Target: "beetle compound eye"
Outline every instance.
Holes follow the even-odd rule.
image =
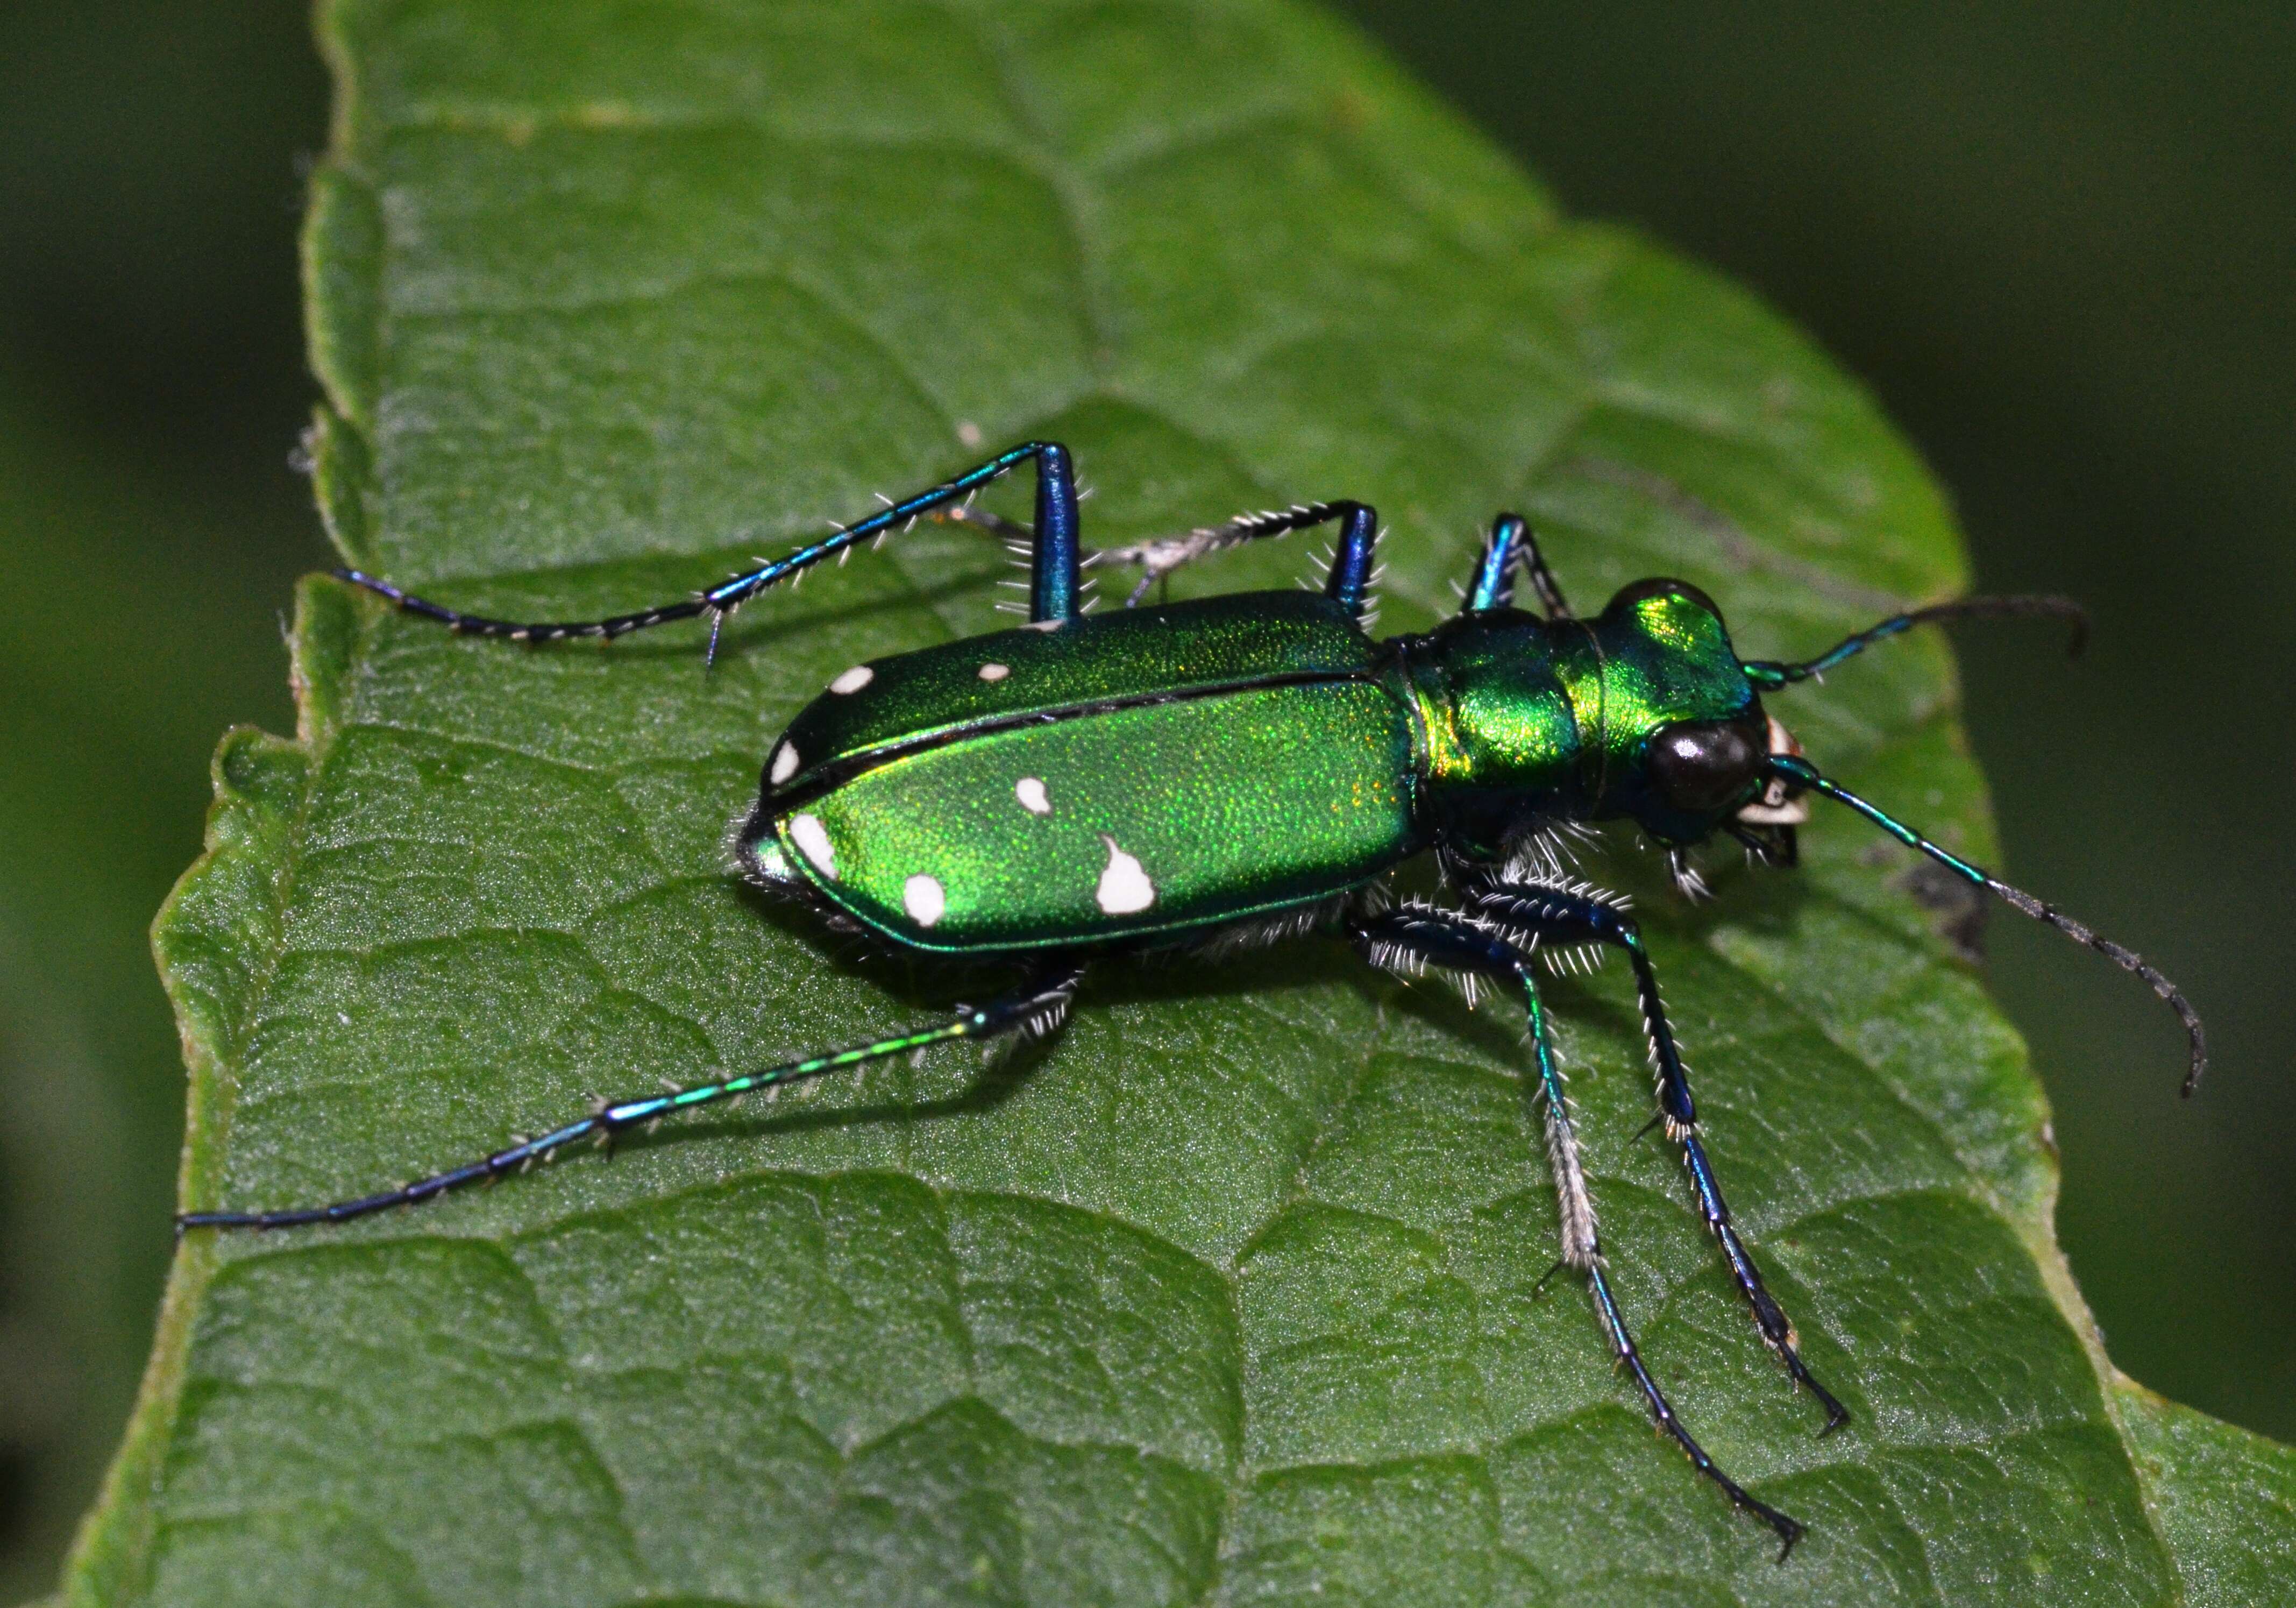
[[[1760,726],[1742,721],[1677,724],[1661,729],[1651,741],[1650,766],[1659,789],[1670,805],[1690,813],[1706,813],[1720,809],[1742,799],[1756,780],[1766,758],[1766,733]]]

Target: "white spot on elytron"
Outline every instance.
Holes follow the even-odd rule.
[[[800,757],[792,743],[785,740],[776,746],[770,765],[768,778],[770,784],[777,786],[788,780],[799,767]]]
[[[1021,628],[1042,632],[1052,632],[1060,629],[1065,622],[1056,619],[1046,620],[1027,622]]]
[[[929,875],[919,874],[907,877],[904,886],[904,907],[910,917],[921,927],[931,928],[939,922],[946,907],[944,890],[939,881]]]
[[[1015,795],[1023,808],[1033,815],[1043,816],[1049,813],[1051,807],[1045,784],[1040,779],[1031,776],[1020,779],[1015,785]]]
[[[873,678],[873,670],[866,665],[852,667],[841,673],[829,684],[829,690],[839,694],[850,694],[866,686]]]
[[[1005,678],[1010,673],[1010,667],[1003,663],[991,661],[982,665],[978,671],[979,677],[985,682],[995,683]]]
[[[791,819],[789,825],[789,833],[808,862],[824,877],[834,880],[836,876],[833,849],[825,829],[817,817],[810,814],[801,814]]]
[[[1095,896],[1100,908],[1108,915],[1127,915],[1147,909],[1154,901],[1155,890],[1137,858],[1123,851],[1111,835],[1100,834],[1110,852],[1110,859],[1100,878]]]

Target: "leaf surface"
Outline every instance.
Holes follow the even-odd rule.
[[[1056,1042],[1002,1065],[939,1051],[353,1228],[185,1242],[142,1410],[68,1582],[78,1600],[180,1604],[1648,1603],[2240,1601],[2241,1512],[2288,1524],[2278,1448],[2143,1405],[2112,1381],[2046,1228],[2054,1175],[2024,1055],[1891,854],[1847,820],[1823,820],[1793,878],[1717,868],[1718,902],[1684,909],[1626,843],[1592,864],[1640,894],[1726,1187],[1817,1370],[1857,1415],[1833,1439],[1759,1347],[1660,1138],[1623,971],[1551,987],[1620,1292],[1658,1376],[1724,1465],[1812,1528],[1790,1565],[1651,1433],[1576,1287],[1535,1293],[1555,1240],[1517,1015],[1376,978],[1325,939],[1224,963],[1102,968]],[[340,76],[337,145],[316,179],[308,245],[321,508],[344,557],[471,610],[518,618],[586,618],[675,596],[1020,439],[1069,441],[1091,486],[1089,536],[1110,545],[1306,496],[1361,496],[1387,516],[1386,626],[1420,629],[1447,609],[1492,511],[1521,507],[1582,604],[1650,572],[1706,587],[1749,652],[1800,652],[1964,576],[1939,495],[1859,391],[1746,297],[1620,232],[1565,222],[1521,176],[1333,24],[1280,0],[654,7],[340,2],[321,25]],[[357,1194],[488,1151],[611,1095],[758,1065],[922,1021],[994,977],[860,953],[730,879],[720,846],[776,730],[845,665],[989,628],[1004,557],[972,532],[939,528],[745,610],[707,675],[693,629],[537,652],[457,639],[323,579],[306,584],[292,642],[301,730],[226,738],[210,843],[156,929],[193,1070],[187,1204],[283,1205]],[[1790,711],[1819,762],[1977,856],[1992,845],[1939,643],[1847,669]],[[1308,556],[1293,542],[1202,565],[1177,592],[1290,585]]]

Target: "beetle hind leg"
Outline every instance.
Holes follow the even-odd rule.
[[[701,1107],[760,1092],[771,1099],[784,1087],[952,1041],[986,1042],[1014,1034],[1041,1035],[1057,1029],[1083,974],[1081,963],[1056,958],[1044,963],[1026,984],[982,1005],[962,1007],[926,1028],[875,1039],[753,1072],[631,1097],[594,1101],[586,1115],[545,1133],[398,1187],[331,1203],[273,1210],[204,1210],[182,1213],[176,1218],[178,1234],[193,1229],[274,1229],[347,1221],[398,1207],[415,1205],[473,1184],[487,1183],[551,1158],[566,1146],[588,1138],[609,1144],[618,1134]]]
[[[464,612],[404,591],[389,581],[351,569],[337,569],[335,577],[384,598],[401,611],[438,621],[455,633],[537,644],[585,637],[609,639],[673,621],[705,617],[710,624],[709,658],[714,660],[723,620],[743,603],[769,588],[858,545],[907,529],[916,521],[962,501],[1021,465],[1033,463],[1037,472],[1036,523],[1031,547],[1031,619],[1043,624],[1072,620],[1078,612],[1079,517],[1073,465],[1066,448],[1055,441],[1021,443],[967,471],[833,530],[831,535],[734,576],[694,596],[622,615],[585,621],[544,622],[511,621]]]

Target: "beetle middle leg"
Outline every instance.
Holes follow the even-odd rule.
[[[1722,1471],[1684,1426],[1640,1356],[1606,1276],[1594,1209],[1581,1165],[1576,1131],[1552,1052],[1529,952],[1455,912],[1423,907],[1407,907],[1355,922],[1349,930],[1357,945],[1376,965],[1427,964],[1496,978],[1521,991],[1528,1013],[1550,1159],[1561,1206],[1562,1263],[1586,1275],[1603,1327],[1620,1364],[1632,1375],[1659,1429],[1672,1438],[1703,1475],[1720,1488],[1733,1504],[1769,1525],[1782,1540],[1781,1562],[1804,1533],[1801,1523],[1754,1497]]]
[[[1178,536],[1152,538],[1128,546],[1090,550],[1083,555],[1085,563],[1139,568],[1143,574],[1126,596],[1123,607],[1137,606],[1158,583],[1196,560],[1256,540],[1280,536],[1337,521],[1343,529],[1327,574],[1325,591],[1360,617],[1374,576],[1372,564],[1377,533],[1376,511],[1367,505],[1344,499],[1242,514],[1218,525],[1201,527]],[[931,516],[947,522],[970,525],[1004,537],[1024,552],[1034,535],[1028,528],[996,513],[966,505],[952,505]]]
[[[1536,884],[1467,881],[1464,894],[1472,913],[1537,940],[1570,944],[1596,942],[1622,948],[1628,956],[1658,1079],[1659,1119],[1681,1150],[1702,1216],[1714,1235],[1766,1343],[1776,1353],[1796,1383],[1810,1391],[1828,1414],[1823,1434],[1840,1428],[1850,1415],[1839,1399],[1814,1377],[1800,1355],[1795,1330],[1771,1292],[1736,1228],[1702,1141],[1685,1066],[1660,997],[1657,980],[1635,921],[1621,909],[1578,890]]]
[[[1097,562],[1138,566],[1143,575],[1126,599],[1126,607],[1137,605],[1154,584],[1194,560],[1249,542],[1338,521],[1342,529],[1326,576],[1325,593],[1360,618],[1373,581],[1373,562],[1377,536],[1377,512],[1367,505],[1343,499],[1242,514],[1217,526],[1201,528],[1180,537],[1159,538],[1125,547],[1100,550]]]

